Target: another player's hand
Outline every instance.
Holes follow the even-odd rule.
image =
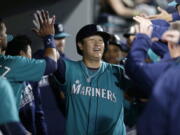
[[[34,13],[34,21],[33,19],[34,26],[33,30],[38,36],[43,37],[47,36],[48,35],[54,35],[55,32],[54,27],[55,20],[55,16],[54,16],[50,19],[48,11],[40,10],[42,11],[36,11],[38,12]]]
[[[161,38],[162,38],[163,41],[175,44],[179,44],[180,35],[180,31],[179,33],[177,30],[171,30],[167,31],[163,34]]]
[[[170,14],[165,10],[159,7],[157,8],[160,13],[158,14],[146,17],[146,19],[152,19],[150,20],[160,19],[165,20],[169,22],[172,21],[172,15]]]
[[[136,33],[140,33],[145,34],[150,37],[152,33],[153,27],[152,26],[152,22],[148,19],[142,18],[144,17],[137,16],[132,18],[134,19],[134,20],[139,23],[139,25],[135,25]]]

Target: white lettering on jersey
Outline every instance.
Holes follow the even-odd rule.
[[[72,89],[71,93],[77,95],[90,96],[95,97],[93,96],[98,97],[109,100],[109,101],[116,102],[117,98],[116,100],[116,96],[115,93],[114,93],[110,90],[99,88],[95,88],[87,86],[82,86],[82,85],[79,80],[76,80],[74,84],[72,85]]]

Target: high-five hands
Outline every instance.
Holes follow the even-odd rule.
[[[54,35],[55,32],[54,27],[55,20],[55,16],[54,15],[51,19],[49,16],[49,12],[47,11],[41,10],[42,11],[37,10],[39,11],[36,11],[36,13],[34,13],[34,18],[33,22],[34,26],[33,30],[38,36],[43,37],[47,36],[48,35]]]
[[[140,25],[135,25],[136,31],[136,33],[140,33],[145,34],[150,37],[151,37],[151,36],[153,29],[152,22],[148,19],[142,18],[144,17],[137,16],[132,18]]]

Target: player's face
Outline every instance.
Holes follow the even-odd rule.
[[[59,51],[62,53],[64,53],[65,41],[66,41],[65,38],[60,38],[62,39],[55,39],[55,43],[58,50]]]
[[[111,45],[108,45],[106,52],[104,54],[104,60],[108,62],[109,63],[114,64],[118,64],[121,58],[122,60],[123,56],[124,58],[123,53],[118,46],[110,44]]]
[[[6,27],[4,23],[1,23],[0,26],[0,47],[3,49],[1,50],[5,50],[7,46],[7,40]]]
[[[98,35],[93,35],[95,36],[89,36],[91,37],[84,38],[82,44],[81,43],[80,48],[83,52],[83,57],[89,59],[97,60],[101,60],[104,50],[104,45],[105,47],[104,41],[102,37]]]
[[[20,52],[20,56],[23,56],[28,58],[32,58],[32,51],[30,45],[27,46],[27,51],[26,52],[22,51]]]

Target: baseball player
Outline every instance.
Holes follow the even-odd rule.
[[[12,88],[7,80],[1,77],[0,78],[0,90],[1,94],[0,95],[0,113],[0,131],[5,135],[5,134],[8,135],[12,134],[16,135],[25,134],[24,130],[23,130],[22,126],[19,121],[18,111],[16,105],[14,94]]]
[[[180,60],[179,57],[177,63],[164,74],[158,81],[153,90],[152,98],[151,99],[140,119],[138,123],[138,134],[141,135],[179,135],[180,133],[180,127],[179,129],[180,122],[179,115],[180,105],[180,101],[179,95],[180,97],[180,92],[179,90],[180,86],[179,81],[180,83],[180,77],[178,73],[180,72],[180,66],[179,64]]]
[[[178,52],[179,47],[177,46],[172,46],[176,44],[168,44],[168,48],[171,56],[171,58],[165,61],[162,61],[154,63],[146,63],[145,60],[147,52],[148,49],[152,46],[152,42],[151,41],[150,36],[152,32],[152,28],[150,22],[149,24],[149,20],[147,20],[141,17],[135,17],[134,19],[140,23],[139,33],[137,35],[135,40],[134,40],[132,48],[128,56],[128,59],[126,65],[126,73],[127,73],[129,77],[131,77],[133,81],[141,87],[141,91],[144,95],[145,97],[149,97],[151,93],[153,87],[158,78],[174,63],[179,54]],[[171,29],[171,31],[175,31],[178,37],[178,32],[180,31],[179,27],[177,27],[175,26],[179,26],[179,22],[176,22],[172,23],[169,29]],[[162,39],[168,34],[165,32],[162,37]],[[178,41],[175,42],[178,43]]]
[[[38,89],[41,91],[41,96],[42,100],[43,108],[45,114],[47,125],[48,130],[48,134],[64,134],[65,120],[64,115],[65,117],[65,103],[64,94],[58,84],[55,83],[54,78],[52,75],[47,75],[49,76],[43,76],[43,78],[41,79],[37,88]],[[58,50],[58,55],[60,55],[61,59],[68,59],[65,54],[64,50],[66,45],[66,38],[70,36],[71,35],[66,32],[65,31],[63,25],[59,23],[55,23],[57,24],[54,24],[55,33],[54,38],[56,46],[57,52]],[[33,56],[36,58],[41,59],[43,56],[44,49],[39,49]],[[54,127],[54,124],[58,124],[59,126]],[[60,110],[61,112],[58,111]],[[48,101],[47,99],[48,97]]]
[[[36,81],[40,80],[43,74],[48,74],[56,70],[56,66],[57,56],[55,47],[53,33],[54,35],[54,25],[55,17],[53,17],[53,21],[51,23],[49,20],[49,16],[48,12],[42,11],[38,11],[35,15],[39,18],[36,20],[40,25],[39,29],[35,28],[34,31],[44,39],[45,46],[46,50],[44,56],[45,56],[44,60],[38,60],[17,56],[8,56],[0,55],[0,75],[3,77],[8,79],[11,84],[12,85],[16,100],[17,107],[19,107],[21,92],[23,84],[23,81]],[[4,48],[6,48],[6,27],[3,21],[0,22],[1,26],[1,31],[2,36],[0,40],[0,48],[1,46],[0,52]],[[53,65],[55,66],[50,66]]]
[[[121,67],[106,63],[101,60],[105,47],[109,38],[109,34],[103,31],[103,29],[98,25],[90,24],[85,26],[80,29],[76,36],[76,40],[77,52],[82,56],[82,60],[78,61],[62,60],[62,62],[58,62],[58,70],[55,74],[56,78],[65,89],[66,105],[66,134],[69,135],[75,134],[82,135],[95,135],[99,134],[104,135],[125,135],[125,128],[123,120],[123,93],[122,89],[123,79],[123,70]]]
[[[19,108],[19,115],[21,122],[26,129],[33,134],[38,134],[45,135],[46,133],[46,124],[44,119],[44,113],[41,107],[41,101],[38,101],[41,99],[40,92],[39,90],[34,88],[37,84],[39,82],[26,82],[22,83],[24,84],[22,92],[20,105]],[[8,46],[7,46],[5,55],[17,56],[21,56],[26,57],[31,59],[31,47],[32,41],[25,35],[18,35],[20,36],[15,36],[13,40],[8,43]]]

